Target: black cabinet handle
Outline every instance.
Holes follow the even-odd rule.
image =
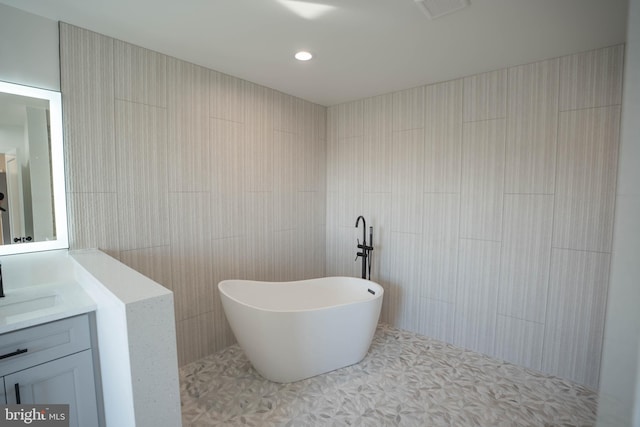
[[[16,404],[21,404],[20,392],[19,383],[16,383],[14,387],[15,388],[16,400]]]
[[[25,348],[26,349],[17,349],[16,351],[2,355],[0,355],[0,360],[21,354],[25,353],[29,350]]]

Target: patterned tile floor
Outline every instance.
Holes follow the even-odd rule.
[[[252,367],[239,347],[235,345],[183,367],[180,371],[183,426],[195,426],[408,426],[586,426],[595,424],[597,394],[584,387],[421,336],[380,324],[368,354],[361,363],[295,383],[279,384],[263,379]]]

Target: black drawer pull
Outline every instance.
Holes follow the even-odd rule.
[[[14,385],[16,397],[16,404],[21,404],[21,400],[20,393],[19,383],[17,383]]]
[[[9,353],[2,355],[0,355],[0,360],[21,354],[25,353],[29,350],[25,348],[26,349],[18,349],[14,352]]]

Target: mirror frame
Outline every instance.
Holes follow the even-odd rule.
[[[63,132],[62,125],[62,104],[60,92],[0,81],[0,92],[47,100],[49,101],[50,128],[51,147],[50,147],[52,184],[56,239],[47,241],[18,243],[6,245],[0,245],[0,256],[58,249],[68,249],[68,236],[66,202],[64,166]]]

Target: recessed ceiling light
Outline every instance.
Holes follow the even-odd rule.
[[[301,61],[307,61],[311,59],[312,59],[313,55],[310,53],[306,51],[300,51],[295,54],[295,58]]]

